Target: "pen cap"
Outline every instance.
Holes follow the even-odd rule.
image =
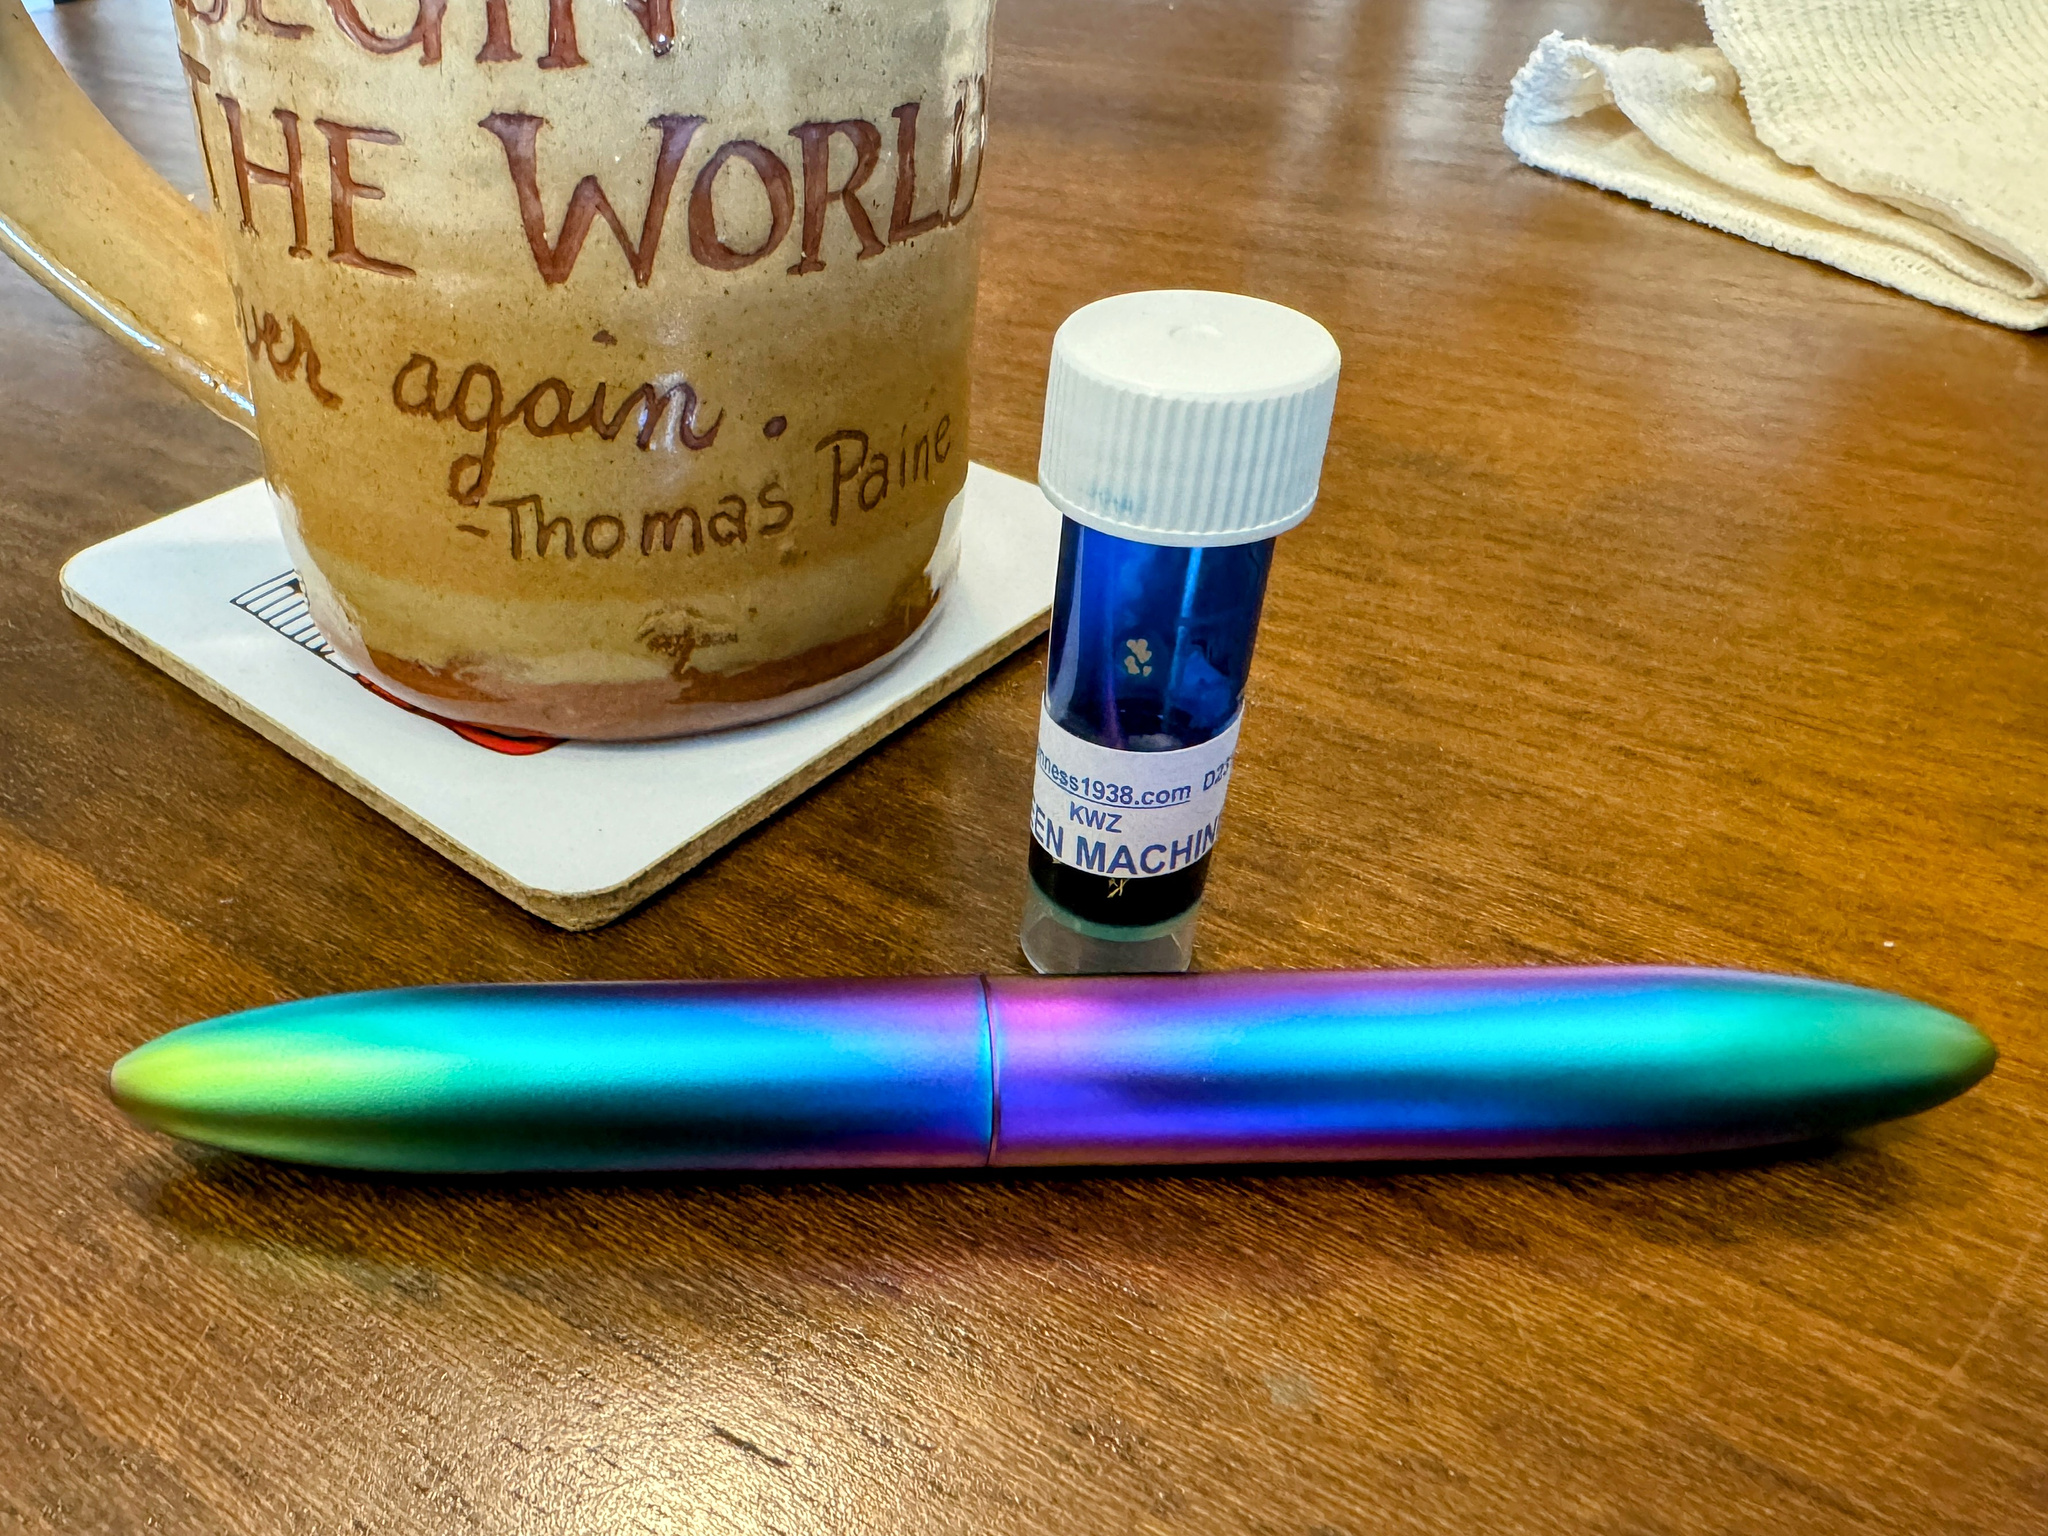
[[[1283,306],[1243,295],[1194,290],[1131,293],[1089,304],[1068,317],[1054,338],[1039,469],[1042,491],[1065,516],[1089,528],[1143,543],[1181,546],[1242,544],[1268,539],[1302,522],[1315,502],[1333,411],[1341,355],[1331,334],[1313,319]]]
[[[941,1167],[984,1165],[992,1133],[993,1080],[983,989],[975,977],[854,980],[449,985],[307,998],[184,1027],[128,1053],[110,1073],[114,1101],[140,1122],[202,1143],[289,1161],[344,1167],[464,1174],[676,1168]]]

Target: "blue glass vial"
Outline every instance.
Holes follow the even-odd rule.
[[[1317,494],[1341,360],[1333,338],[1306,315],[1242,295],[1174,291],[1117,296],[1078,310],[1055,335],[1039,468],[1040,489],[1064,515],[1034,777],[1022,949],[1037,970],[1055,973],[1185,971],[1234,766],[1247,680],[1277,536],[1307,517]]]
[[[1180,751],[1212,741],[1239,720],[1275,541],[1193,549],[1140,543],[1068,522],[1063,529],[1047,666],[1046,711],[1066,733],[1124,753]],[[1156,874],[1099,873],[1057,861],[1035,834],[1029,843],[1029,869],[1034,895],[1077,932],[1125,943],[1170,940],[1167,931],[1192,914],[1206,884],[1214,835],[1191,859],[1155,856],[1173,867]]]

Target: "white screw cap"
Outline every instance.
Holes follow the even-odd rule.
[[[1243,295],[1195,290],[1164,290],[1121,295],[1087,305],[1068,317],[1054,338],[1039,469],[1042,491],[1064,515],[1085,526],[1133,541],[1176,546],[1243,544],[1270,538],[1302,522],[1315,504],[1341,364],[1338,345],[1323,325],[1287,307]]]

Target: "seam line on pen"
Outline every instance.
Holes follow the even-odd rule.
[[[995,1166],[1001,1130],[1001,1064],[993,999],[987,975],[978,977],[989,1065],[990,1105],[989,1137],[984,1166]]]

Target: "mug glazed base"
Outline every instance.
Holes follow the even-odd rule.
[[[887,651],[824,680],[756,699],[681,699],[672,678],[625,684],[549,684],[486,699],[445,697],[404,679],[424,670],[374,652],[362,657],[336,646],[367,680],[404,702],[437,717],[486,727],[506,735],[617,742],[661,740],[725,730],[780,718],[839,698],[881,675],[911,653],[930,632],[947,599],[950,586],[941,589],[910,632]],[[856,636],[841,645],[859,644],[869,637]]]

